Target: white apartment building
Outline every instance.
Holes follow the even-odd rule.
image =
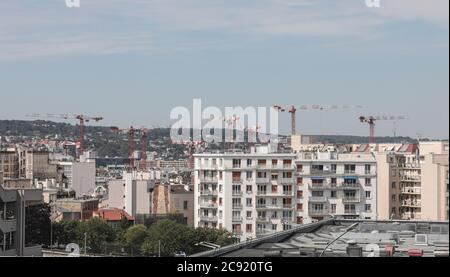
[[[294,177],[295,169],[294,161],[297,155],[290,153],[279,153],[272,151],[270,146],[256,146],[248,153],[239,152],[221,153],[207,153],[195,154],[195,192],[194,219],[195,227],[216,228],[223,228],[233,233],[236,238],[242,241],[271,233],[289,229],[296,224],[296,201],[295,194],[297,189]]]
[[[108,208],[116,208],[125,210],[130,215],[134,217],[139,214],[147,215],[152,213],[152,192],[153,186],[151,177],[149,173],[147,173],[132,171],[134,172],[124,172],[122,179],[108,181],[108,198],[106,202]]]
[[[65,181],[67,185],[66,189],[67,188],[75,191],[77,197],[89,195],[93,192],[96,186],[96,162],[58,162],[58,165],[62,167],[63,171],[63,181]]]
[[[297,195],[297,223],[304,224],[318,221],[333,217],[349,219],[377,219],[377,162],[375,156],[370,153],[362,153],[346,152],[342,153],[334,146],[317,146],[313,149],[299,152],[296,162],[297,171],[296,174],[296,183],[298,188]]]

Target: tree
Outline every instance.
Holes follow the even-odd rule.
[[[157,254],[161,249],[161,256],[170,256],[178,252],[182,251],[188,253],[192,248],[192,238],[191,240],[192,229],[184,225],[178,224],[172,221],[168,220],[161,220],[156,223],[149,228],[147,234],[147,238],[141,248],[142,252],[147,255],[153,255]]]
[[[54,242],[58,244],[66,245],[72,243],[79,243],[78,234],[79,233],[77,233],[80,222],[76,221],[63,221],[58,223],[56,222],[53,223],[53,234]]]
[[[144,243],[147,237],[147,228],[143,225],[138,225],[131,227],[125,232],[124,237],[124,242],[126,246],[130,248],[132,254],[139,254],[142,246]]]
[[[79,245],[84,245],[85,234],[86,234],[87,244],[90,252],[97,253],[101,253],[106,243],[114,242],[116,236],[112,228],[105,220],[98,218],[93,218],[85,222],[81,222],[77,227],[77,232],[76,230]]]
[[[25,240],[27,244],[48,245],[50,244],[50,237],[51,223],[50,219],[51,215],[51,207],[45,203],[33,205],[26,207],[26,215],[25,222],[26,226],[25,231]]]

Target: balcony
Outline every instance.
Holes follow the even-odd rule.
[[[218,182],[218,178],[216,177],[201,177],[199,179],[201,184],[202,183],[216,183]]]
[[[256,178],[256,183],[259,184],[270,184],[270,179],[268,178]]]
[[[324,209],[312,209],[311,211],[311,208],[308,212],[309,215],[312,216],[327,216],[329,214],[328,210]]]
[[[15,232],[16,230],[16,225],[17,223],[15,219],[8,220],[4,220],[0,219],[0,229],[2,232],[3,233]]]
[[[268,206],[265,204],[257,204],[256,209],[268,209]]]
[[[218,217],[216,216],[200,216],[200,220],[204,222],[216,222],[218,221]]]
[[[233,204],[232,207],[233,210],[242,210],[243,209],[243,205],[241,204]]]
[[[403,189],[402,187],[402,192],[401,192],[402,194],[417,195],[421,195],[421,188],[415,187],[404,187]]]
[[[260,223],[268,223],[269,221],[268,217],[258,217],[256,221]]]
[[[257,191],[257,195],[264,196],[266,196],[268,194],[267,191]]]
[[[401,202],[401,206],[406,207],[421,208],[422,204],[421,200],[405,200]]]
[[[337,173],[336,170],[319,170],[311,169],[311,172],[310,170],[311,175],[335,175]]]
[[[218,204],[216,203],[199,203],[199,207],[202,209],[216,209],[218,208]]]
[[[352,210],[345,210],[344,213],[346,215],[357,215],[357,214],[356,210],[350,209]]]
[[[421,177],[419,176],[401,176],[400,179],[403,182],[421,182]]]
[[[218,196],[218,190],[202,190],[201,192],[200,190],[200,195],[203,196]]]
[[[243,222],[243,218],[241,217],[233,217],[232,220],[233,223],[242,223]]]
[[[283,195],[286,196],[293,197],[294,196],[294,192],[291,190],[289,191],[283,191]]]
[[[422,214],[420,213],[408,212],[404,212],[406,213],[402,213],[401,217],[404,221],[405,220],[420,219],[418,220],[422,219]]]
[[[294,178],[281,178],[281,184],[294,184]]]
[[[317,197],[317,196],[315,197],[313,196],[309,198],[309,202],[322,203],[326,203],[327,201],[327,197],[321,196],[323,197]]]
[[[344,189],[357,189],[361,188],[361,183],[357,182],[358,183],[341,183],[339,187],[337,188]]]
[[[359,203],[361,202],[361,198],[357,197],[344,197],[343,199],[342,197],[342,202],[345,203]]]
[[[243,192],[242,191],[238,191],[234,190],[233,192],[232,190],[232,195],[238,197],[242,197],[243,196]]]

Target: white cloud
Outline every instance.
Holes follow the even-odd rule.
[[[382,0],[382,7],[378,9],[370,9],[365,6],[365,0],[345,1],[311,0],[130,0],[81,0],[81,8],[75,9],[65,8],[63,0],[50,0],[44,4],[31,6],[29,1],[17,0],[0,2],[0,59],[9,59],[84,54],[116,53],[148,50],[171,47],[178,49],[195,45],[216,45],[217,38],[199,37],[189,37],[190,31],[209,31],[224,39],[232,35],[309,36],[321,36],[330,37],[351,36],[355,38],[378,37],[374,32],[387,32],[381,28],[385,23],[398,20],[426,21],[441,27],[448,26],[448,0]],[[177,34],[186,34],[183,41],[178,41],[177,45],[161,45],[166,38]]]

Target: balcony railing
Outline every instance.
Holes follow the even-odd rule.
[[[217,178],[211,177],[200,177],[199,179],[201,183],[216,183],[218,182],[218,178],[216,177]]]
[[[203,196],[217,196],[218,194],[218,190],[202,190],[201,192],[200,190],[200,195]]]
[[[317,196],[313,196],[309,198],[309,202],[323,203],[327,202],[327,197],[322,196],[322,197]]]
[[[269,221],[268,218],[269,217],[258,217],[257,220],[257,222],[261,222],[264,223]]]
[[[216,216],[201,216],[200,219],[201,221],[210,222],[216,222],[218,221],[218,217]]]
[[[344,197],[343,199],[342,197],[342,202],[345,203],[359,203],[361,202],[361,198],[357,197]]]
[[[419,176],[401,176],[400,179],[403,182],[421,182],[421,177]]]
[[[256,178],[256,183],[266,184],[270,183],[270,179],[268,178]]]
[[[286,196],[294,196],[294,194],[292,190],[288,191],[283,191],[283,195]]]
[[[200,208],[209,209],[214,209],[218,207],[218,204],[216,203],[199,203]]]
[[[406,188],[402,188],[402,194],[407,194],[420,195],[421,193],[421,188],[412,188],[404,187]]]
[[[357,214],[356,210],[344,210],[344,214],[349,215],[353,215]]]
[[[311,208],[308,212],[309,215],[314,216],[322,216],[327,215],[329,214],[328,210],[324,209],[312,209],[311,211]]]
[[[421,207],[422,205],[422,201],[420,200],[405,200],[401,202],[401,205],[407,207]]]
[[[243,196],[243,192],[241,191],[232,191],[232,195],[234,196],[238,196],[242,197]]]
[[[361,187],[361,183],[357,182],[358,183],[341,183],[339,187],[343,189],[356,189]]]
[[[232,209],[237,210],[242,210],[243,209],[243,205],[241,204],[233,204],[232,207]]]
[[[236,223],[240,223],[244,220],[243,219],[242,217],[233,217],[232,220],[232,222]]]

